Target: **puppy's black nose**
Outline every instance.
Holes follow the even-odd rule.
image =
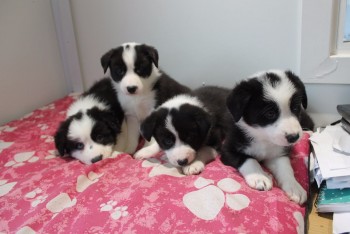
[[[127,86],[127,90],[130,94],[134,94],[136,92],[137,88],[137,86]]]
[[[177,161],[178,165],[183,166],[187,165],[188,163],[188,159],[182,159],[184,160],[179,160]]]
[[[92,164],[93,163],[97,162],[103,159],[101,158],[104,156],[100,155],[96,157],[91,160]]]
[[[289,143],[295,143],[299,138],[299,134],[289,134],[285,136],[287,137],[286,138]]]

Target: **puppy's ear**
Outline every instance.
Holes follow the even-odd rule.
[[[301,93],[302,97],[302,105],[305,110],[307,107],[308,102],[307,97],[306,91],[305,87],[303,83],[298,76],[294,74],[294,73],[290,71],[287,71],[285,72],[290,81],[291,81],[297,90]]]
[[[112,49],[106,53],[102,56],[100,60],[101,61],[101,65],[103,68],[105,74],[107,70],[110,65],[111,58],[114,52],[114,49]]]
[[[141,135],[149,142],[154,134],[154,133],[156,125],[158,124],[161,119],[165,119],[166,116],[168,112],[168,110],[166,109],[161,108],[161,109],[154,111],[142,122],[141,127]]]
[[[158,52],[154,47],[146,45],[142,45],[144,48],[144,50],[149,58],[151,58],[152,62],[154,63],[157,68],[158,68],[158,63],[159,57]]]
[[[197,115],[196,116],[196,122],[200,130],[202,136],[208,136],[210,130],[212,126],[212,120],[210,115],[206,112],[201,109],[201,113]]]
[[[116,135],[120,133],[121,129],[121,124],[118,119],[116,115],[113,112],[109,111],[103,111],[99,109],[96,107],[89,109],[87,113],[99,121],[101,121],[107,125],[110,130]]]
[[[158,114],[157,112],[154,112],[150,115],[142,122],[141,127],[141,135],[148,141],[150,141],[154,133],[155,127],[157,122]]]
[[[66,143],[67,145],[67,140],[68,128],[71,121],[69,120],[68,120],[61,122],[61,123],[54,137],[55,145],[59,153],[59,155],[63,157],[67,152]]]
[[[238,122],[243,115],[244,111],[244,110],[250,99],[252,94],[251,86],[249,82],[247,81],[242,81],[242,82],[235,86],[229,95],[226,100],[226,104],[233,117],[235,122]]]
[[[119,134],[121,131],[121,121],[120,123],[117,117],[114,113],[110,111],[105,111],[107,112],[103,112],[101,116],[102,121],[113,131],[115,135]]]

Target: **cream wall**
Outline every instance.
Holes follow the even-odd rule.
[[[290,69],[298,73],[300,65],[301,1],[279,0],[260,1],[256,0],[239,1],[223,0],[219,1],[205,0],[185,0],[169,1],[159,0],[145,1],[131,0],[125,1],[103,0],[98,1],[90,0],[73,0],[71,4],[73,18],[77,39],[84,82],[87,86],[91,85],[95,80],[103,76],[99,61],[102,54],[108,50],[124,42],[131,41],[144,42],[153,45],[158,49],[160,57],[160,66],[167,72],[182,83],[194,87],[199,87],[202,83],[222,85],[226,87],[232,87],[236,82],[257,71],[274,68]],[[306,84],[309,100],[309,109],[316,121],[316,125],[324,125],[337,119],[336,105],[340,103],[350,103],[350,85]]]
[[[24,115],[39,107],[46,105],[57,99],[62,97],[69,91],[65,81],[58,45],[50,2],[47,0],[1,0],[0,3],[0,125]]]

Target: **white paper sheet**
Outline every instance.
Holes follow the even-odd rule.
[[[319,132],[314,133],[310,138],[311,143],[312,143],[322,176],[325,180],[333,177],[344,176],[350,176],[350,157],[334,150],[333,147],[334,138],[335,140],[344,134],[348,134],[342,129],[340,125],[333,126],[327,126],[321,133]]]
[[[349,223],[350,217],[350,213],[334,213],[333,216],[333,234],[348,233],[350,232],[350,221]]]

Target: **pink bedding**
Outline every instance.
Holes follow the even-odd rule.
[[[65,116],[65,111],[74,99],[74,95],[67,97],[35,111],[21,119],[0,127],[0,233],[303,233],[305,208],[289,200],[282,190],[275,186],[271,191],[257,191],[248,187],[240,175],[233,168],[223,165],[218,158],[207,166],[203,173],[193,176],[183,176],[174,168],[168,165],[162,156],[147,161],[139,161],[126,154],[115,155],[111,158],[89,165],[85,165],[76,160],[67,160],[57,157],[52,137],[59,123]],[[292,163],[298,181],[307,191],[308,181],[307,169],[305,162],[309,152],[308,135],[306,134],[293,151]]]

